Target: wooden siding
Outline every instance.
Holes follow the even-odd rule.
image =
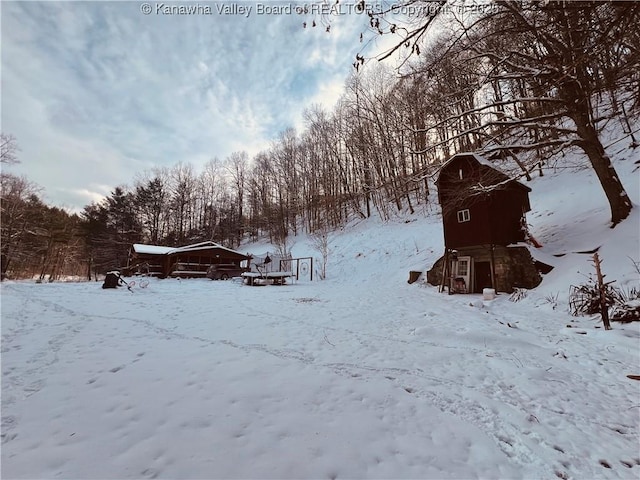
[[[482,201],[467,205],[462,205],[457,208],[448,209],[443,211],[443,222],[445,242],[446,247],[451,248],[457,248],[486,243],[491,243],[491,233],[486,202]],[[466,222],[459,222],[457,212],[465,208],[469,210],[470,220]]]
[[[530,188],[514,180],[510,180],[508,176],[480,160],[473,154],[458,154],[443,166],[437,181],[439,201],[442,205],[445,246],[452,249],[486,244],[507,245],[525,240],[521,224],[524,213],[530,210],[528,195]],[[459,222],[458,211],[469,209],[470,217],[469,222]]]
[[[526,240],[522,223],[525,212],[529,210],[528,193],[514,187],[507,190],[498,190],[493,193],[487,205],[488,212],[491,212],[487,215],[490,226],[491,237],[489,243],[499,245],[507,245],[520,242]]]

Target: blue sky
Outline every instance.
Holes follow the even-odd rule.
[[[178,3],[150,1],[151,14],[142,14],[143,1],[81,2],[77,1],[51,2],[2,1],[2,38],[2,131],[17,137],[21,164],[5,168],[9,173],[22,174],[46,189],[42,197],[49,204],[77,210],[109,193],[116,185],[131,184],[135,174],[156,167],[188,162],[198,168],[214,156],[223,159],[232,152],[244,150],[252,155],[266,148],[286,127],[302,128],[302,110],[318,102],[330,109],[341,94],[355,55],[360,50],[359,35],[366,27],[367,16],[347,14],[332,18],[331,33],[322,28],[302,28],[302,23],[315,17],[292,14],[257,15],[258,2],[242,2],[237,5],[253,6],[251,15],[219,15],[218,5],[230,6],[233,2],[189,3],[200,7],[209,6],[212,14],[164,15],[161,7]]]

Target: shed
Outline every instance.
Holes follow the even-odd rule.
[[[473,153],[460,153],[448,160],[441,168],[437,179],[438,197],[442,210],[445,253],[427,274],[428,283],[449,287],[449,292],[480,292],[487,287],[509,292],[516,287],[533,288],[540,283],[541,277],[535,262],[529,251],[522,243],[529,240],[526,218],[526,212],[530,211],[529,194],[530,188],[498,170],[480,155]]]
[[[129,265],[127,269],[130,273],[145,273],[163,278],[168,276],[181,277],[204,277],[209,266],[217,264],[237,265],[239,267],[249,267],[250,256],[233,250],[210,241],[195,244],[178,247],[171,247],[141,244],[133,244],[130,253]]]

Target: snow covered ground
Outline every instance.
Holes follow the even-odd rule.
[[[566,313],[569,284],[583,283],[592,268],[588,255],[574,253],[599,247],[607,279],[628,287],[639,282],[631,260],[640,260],[640,218],[637,153],[620,148],[616,165],[636,206],[629,220],[611,231],[604,197],[590,171],[564,172],[534,180],[529,223],[545,254],[556,266],[539,287],[515,304],[506,294],[485,302],[480,295],[446,295],[423,283],[407,284],[408,270],[428,268],[443,253],[442,231],[438,214],[403,216],[384,223],[374,219],[354,223],[331,236],[328,280],[251,288],[231,281],[155,279],[145,288],[102,290],[99,283],[60,283],[6,282],[1,285],[2,315],[2,478],[174,478],[178,479],[213,478],[444,478],[640,478],[640,382],[627,379],[627,374],[640,374],[640,324],[613,325],[613,331],[603,331],[597,317],[573,318]],[[293,246],[294,256],[317,255],[303,236]],[[262,244],[241,248],[259,254],[273,247]]]

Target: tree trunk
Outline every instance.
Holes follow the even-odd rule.
[[[586,154],[598,178],[610,205],[612,228],[629,216],[632,204],[601,142],[591,117],[589,105],[589,96],[581,87],[579,81],[573,80],[564,82],[560,91],[567,104],[572,106],[568,114],[574,121],[579,139],[578,144]]]
[[[0,281],[4,280],[6,278],[6,274],[8,269],[10,259],[8,255],[3,252],[0,256]]]
[[[587,155],[604,191],[610,205],[612,228],[623,220],[628,217],[632,208],[632,204],[612,164],[610,159],[606,154],[594,128],[590,125],[581,126],[583,127],[578,126],[578,133],[583,140],[580,145]]]

